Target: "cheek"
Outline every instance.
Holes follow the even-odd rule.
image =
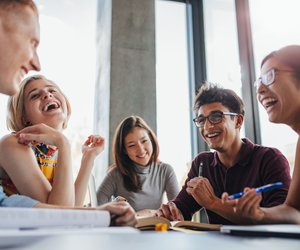
[[[126,153],[130,159],[134,158],[135,154],[133,149],[128,149],[130,150],[126,150]]]

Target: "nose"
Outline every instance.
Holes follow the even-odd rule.
[[[43,95],[43,99],[47,99],[53,97],[52,93],[51,93],[47,91],[45,91]]]
[[[144,148],[142,144],[143,143],[138,142],[137,147],[137,153],[139,154],[143,152],[144,152]]]
[[[34,55],[31,61],[30,62],[31,69],[36,71],[40,71],[41,69],[41,67],[38,55],[36,51],[35,51]]]
[[[206,118],[204,124],[203,129],[206,129],[214,126],[214,124],[210,122],[208,118]]]
[[[257,94],[261,94],[261,93],[265,92],[265,91],[267,87],[268,86],[266,86],[263,84],[259,82],[258,84],[257,82],[256,91]]]

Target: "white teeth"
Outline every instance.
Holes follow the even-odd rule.
[[[262,104],[264,107],[268,107],[273,104],[273,103],[277,101],[275,98],[268,97],[270,98],[266,98],[262,100]]]
[[[210,138],[218,135],[220,133],[214,133],[210,134],[207,134],[207,137]]]
[[[53,106],[54,109],[55,107],[55,109],[59,107],[59,106],[56,102],[52,102],[47,104],[46,104],[43,109],[43,111],[48,111],[51,106]]]

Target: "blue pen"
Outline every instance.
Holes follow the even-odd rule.
[[[269,184],[256,188],[256,193],[259,193],[274,189],[275,188],[282,187],[283,185],[283,183],[281,182],[277,182],[275,183]],[[246,193],[244,192],[238,192],[240,193],[233,194],[228,197],[228,200],[231,200],[236,199],[241,197]]]

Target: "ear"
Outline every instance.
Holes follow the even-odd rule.
[[[239,128],[240,129],[242,125],[244,120],[244,116],[242,115],[237,115],[236,122],[236,128]]]
[[[23,115],[22,117],[22,121],[23,125],[27,127],[28,126],[29,126],[33,124],[29,121],[27,121],[27,120]]]

